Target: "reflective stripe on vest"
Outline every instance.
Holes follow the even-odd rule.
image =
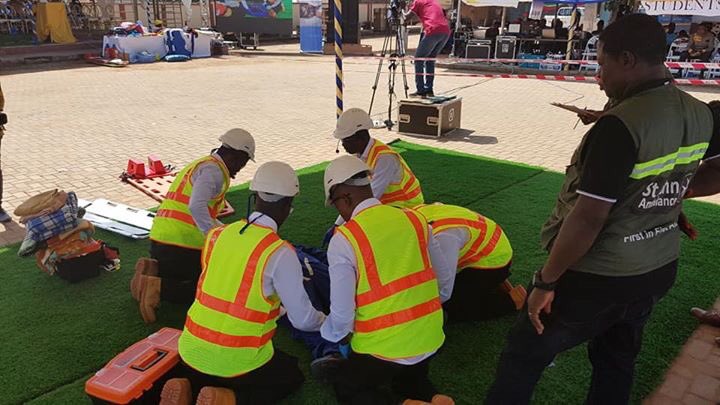
[[[179,342],[180,355],[186,363],[198,371],[215,376],[228,377],[246,373],[260,367],[272,358],[274,351],[271,340],[275,332],[280,303],[277,297],[265,297],[262,284],[263,276],[268,260],[280,248],[288,245],[273,230],[257,225],[249,225],[241,235],[238,231],[246,225],[247,221],[239,221],[230,225],[212,230],[208,236],[201,260],[203,269],[198,285],[195,301],[188,312],[183,333]]]
[[[197,160],[186,167],[177,175],[159,208],[153,223],[150,235],[151,239],[157,242],[172,245],[193,249],[201,249],[205,240],[205,236],[196,225],[189,208],[189,204],[192,193],[192,177],[195,171],[199,166],[210,162],[218,165],[223,172],[224,180],[222,192],[213,199],[209,201],[208,208],[211,218],[215,219],[224,206],[225,193],[229,185],[230,180],[229,173],[223,162],[212,156],[208,156]]]
[[[364,210],[338,229],[350,243],[358,261],[358,281],[356,295],[356,313],[353,337],[351,343],[354,351],[389,358],[404,358],[431,352],[438,349],[444,339],[442,331],[442,314],[437,283],[429,257],[427,223],[416,212],[379,205]]]
[[[493,221],[464,207],[440,204],[418,206],[414,208],[419,212],[431,223],[434,232],[439,234],[448,229],[459,228],[466,229],[470,237],[461,250],[457,266],[458,271],[466,268],[481,269],[494,269],[507,266],[512,258],[512,250],[509,241],[499,225]]]
[[[424,199],[419,181],[399,153],[398,153],[385,144],[375,139],[371,139],[372,144],[369,151],[367,159],[367,164],[374,171],[378,157],[384,154],[392,155],[396,157],[401,165],[403,173],[401,181],[389,184],[383,195],[380,197],[380,201],[390,205],[409,208],[423,203]]]

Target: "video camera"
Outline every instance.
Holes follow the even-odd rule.
[[[407,4],[406,0],[390,0],[388,9],[387,16],[388,23],[392,26],[396,26],[401,24],[403,20],[403,16],[402,11],[406,8]]]

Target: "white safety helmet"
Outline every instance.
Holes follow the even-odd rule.
[[[336,128],[333,133],[333,135],[336,139],[341,140],[352,136],[357,132],[361,130],[371,130],[374,126],[373,121],[367,112],[359,108],[352,108],[343,112],[336,123]]]
[[[223,145],[234,150],[246,152],[249,156],[250,160],[255,161],[255,141],[252,135],[246,130],[238,128],[233,128],[228,131],[219,138]]]
[[[366,172],[370,173],[371,171],[367,164],[357,157],[352,155],[344,155],[332,161],[327,167],[324,174],[325,205],[330,206],[331,190],[333,186],[345,183],[354,176],[359,173]],[[370,178],[359,179],[352,185],[361,186],[370,184]]]
[[[261,199],[270,202],[275,202],[285,197],[295,197],[299,192],[299,180],[293,168],[284,162],[273,161],[262,164],[256,171],[249,187],[251,191],[257,192]]]

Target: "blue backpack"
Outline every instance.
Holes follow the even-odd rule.
[[[330,310],[330,290],[329,267],[326,252],[321,249],[297,245],[295,247],[303,272],[303,284],[313,306],[318,310],[328,314]]]

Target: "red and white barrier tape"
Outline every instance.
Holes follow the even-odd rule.
[[[433,76],[444,76],[467,77],[494,78],[515,79],[531,79],[542,80],[557,81],[580,82],[584,82],[593,83],[597,82],[597,78],[590,76],[557,75],[547,74],[485,74],[481,73],[477,74],[458,74],[436,73]],[[428,76],[432,74],[420,74],[423,76]]]
[[[402,57],[378,56],[350,56],[345,59],[370,59],[374,60],[383,59],[390,59],[410,61],[432,61],[450,63],[476,62],[499,63],[546,64],[563,64],[586,65],[593,66],[597,65],[597,61],[589,60],[574,60],[542,59],[504,59],[482,58],[418,58],[407,55]],[[720,63],[690,62],[664,62],[667,67],[673,69],[694,69],[698,70],[707,69],[720,69]]]
[[[712,79],[675,79],[675,83],[680,85],[703,86],[720,86],[720,80]]]
[[[388,60],[392,59],[400,61],[402,60],[409,61],[431,61],[452,63],[473,62],[511,63],[539,63],[571,64],[593,65],[598,63],[595,61],[566,60],[550,59],[545,60],[541,59],[499,59],[477,58],[453,58],[445,57],[439,58],[415,57],[411,55],[407,55],[403,57],[385,55],[387,56],[374,55],[372,56],[348,56],[344,59],[367,59],[374,60],[383,59]]]
[[[474,74],[470,73],[466,74],[440,73],[435,73],[434,76],[474,77],[486,78],[519,79],[528,79],[554,81],[597,83],[597,78],[593,76],[583,76],[543,74],[486,74],[482,73]],[[720,79],[675,79],[674,83],[678,85],[703,86],[720,86]],[[431,74],[421,74],[427,76]]]

